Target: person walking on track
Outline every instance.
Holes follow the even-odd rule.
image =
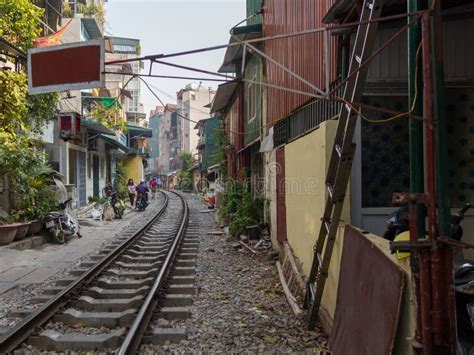
[[[129,194],[130,201],[132,208],[134,205],[134,203],[137,192],[136,191],[136,187],[133,181],[133,179],[129,179],[127,186]]]

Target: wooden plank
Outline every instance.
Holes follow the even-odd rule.
[[[302,311],[299,307],[297,303],[296,298],[294,297],[289,289],[284,276],[282,267],[279,261],[276,262],[276,263],[282,287],[288,302],[293,312],[296,317],[300,317],[302,315]]]

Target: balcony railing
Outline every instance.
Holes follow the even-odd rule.
[[[93,2],[89,0],[67,0],[63,2],[62,15],[63,18],[71,18],[76,17],[80,14],[87,17],[94,17],[97,21],[101,28],[103,28],[105,21],[105,10],[103,1],[97,1]]]
[[[294,139],[310,131],[318,126],[323,122],[328,120],[338,115],[341,105],[340,103],[333,100],[325,100],[315,99],[314,101],[305,105],[287,117],[277,122],[274,127],[274,146],[276,147],[285,144]],[[341,77],[330,84],[330,90],[336,87],[342,80]],[[335,96],[340,97],[343,95],[344,85],[335,92]]]

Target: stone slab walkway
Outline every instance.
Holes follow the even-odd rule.
[[[104,221],[96,221],[89,219],[81,225],[82,239],[74,238],[64,245],[44,244],[32,249],[22,250],[16,250],[5,247],[0,247],[0,295],[19,286],[26,286],[32,284],[39,284],[93,251],[99,247],[105,242],[111,239],[133,221],[140,214],[134,210],[128,209],[122,220]],[[149,208],[158,203],[156,199]]]

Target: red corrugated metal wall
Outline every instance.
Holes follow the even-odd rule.
[[[236,89],[234,101],[224,117],[226,129],[226,135],[227,141],[233,145],[233,149],[227,150],[228,172],[229,179],[230,178],[236,179],[238,177],[237,156],[237,152],[243,148],[243,143],[244,135],[238,133],[243,132],[243,121],[242,98],[243,87],[240,86]],[[231,122],[231,114],[233,117],[233,122]]]
[[[307,35],[284,38],[276,40],[266,41],[264,46],[266,54],[287,67],[310,82],[322,89],[326,86],[325,81],[324,58],[324,36],[321,32]],[[268,37],[280,34],[296,32],[323,27],[322,19],[335,0],[264,0],[264,36]],[[275,89],[268,88],[268,121],[275,121],[288,114],[309,100],[308,96],[290,93]],[[309,87],[266,60],[266,81],[272,84],[307,92],[316,93]],[[330,81],[335,80],[337,69],[337,46],[335,37],[330,35],[328,48],[330,68]]]

